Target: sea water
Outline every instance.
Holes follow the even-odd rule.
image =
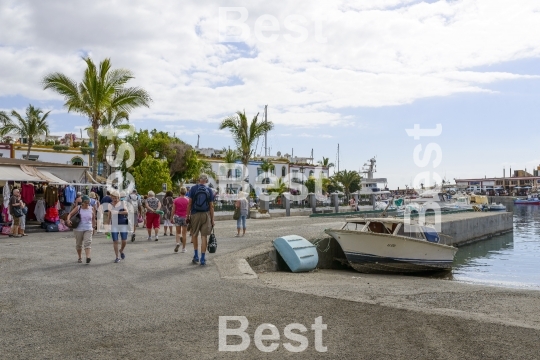
[[[452,274],[454,280],[478,284],[506,287],[531,289],[540,290],[540,206],[532,205],[517,205],[513,207],[514,221],[514,232],[506,234],[465,246],[459,248],[454,261],[454,267]]]

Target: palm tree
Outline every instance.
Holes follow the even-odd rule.
[[[223,148],[224,158],[225,163],[235,163],[239,158],[240,157],[237,151],[233,149],[231,149]]]
[[[266,159],[264,159],[260,165],[261,170],[262,170],[267,176],[269,172],[275,169],[275,165]]]
[[[335,166],[333,162],[332,164],[329,159],[330,158],[323,157],[322,160],[319,160],[318,163],[320,165],[328,168],[333,167]]]
[[[361,177],[357,171],[352,171],[342,170],[334,175],[333,178],[338,182],[342,184],[346,195],[349,196],[351,192],[351,189],[359,188],[360,180],[361,182]]]
[[[245,112],[237,111],[236,114],[225,119],[221,123],[219,129],[229,129],[237,146],[237,148],[242,162],[246,167],[253,152],[252,148],[255,141],[258,137],[273,129],[274,126],[272,122],[258,121],[259,112],[253,118],[249,124]]]
[[[0,124],[2,127],[1,132],[3,136],[11,132],[14,132],[27,139],[28,147],[26,158],[28,160],[35,138],[41,135],[49,135],[49,127],[47,122],[47,118],[50,112],[45,113],[39,108],[29,105],[26,110],[26,114],[24,118],[15,110],[11,111],[11,116],[17,120],[17,123],[13,122],[4,111],[0,113]]]
[[[268,193],[271,194],[276,195],[280,195],[287,191],[289,188],[288,184],[281,178],[278,178],[275,184],[271,188],[267,188]]]
[[[110,59],[103,60],[97,68],[91,58],[83,58],[87,66],[82,81],[78,83],[61,73],[52,73],[45,76],[42,82],[45,89],[51,89],[64,97],[64,106],[71,112],[79,113],[88,117],[93,133],[94,151],[92,155],[93,159],[93,176],[97,176],[97,153],[99,149],[98,134],[98,129],[103,125],[107,112],[129,114],[133,109],[143,106],[148,107],[152,100],[146,91],[137,87],[125,87],[126,83],[134,77],[130,70],[122,69],[112,69]]]

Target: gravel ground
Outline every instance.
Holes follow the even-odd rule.
[[[94,238],[91,265],[77,264],[72,233],[35,234],[21,239],[0,237],[0,359],[258,359],[264,357],[306,359],[322,358],[343,359],[538,359],[540,334],[537,310],[540,303],[538,292],[481,287],[428,278],[368,276],[345,271],[323,271],[305,274],[265,273],[257,279],[245,280],[223,279],[216,263],[220,259],[268,242],[277,236],[295,233],[311,239],[322,235],[322,229],[340,223],[338,219],[293,217],[268,220],[252,220],[248,222],[248,236],[234,239],[235,221],[219,221],[215,232],[219,240],[218,257],[210,256],[206,268],[190,264],[191,251],[185,254],[173,252],[173,237],[161,237],[158,242],[139,240],[127,244],[125,261],[115,265],[111,241],[100,235]],[[257,326],[263,323],[275,324],[282,337],[280,344],[288,342],[283,336],[283,329],[291,322],[307,326],[308,349],[300,353],[290,353],[281,344],[274,353],[264,354],[252,343],[244,352],[218,352],[218,316],[245,316],[249,321],[247,332],[252,339]],[[321,315],[328,328],[323,333],[323,345],[327,347],[327,353],[316,352],[313,333],[309,326]]]

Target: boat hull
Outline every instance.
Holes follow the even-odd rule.
[[[537,200],[526,201],[528,200],[516,200],[514,203],[514,205],[540,205],[540,200],[536,201]]]
[[[327,233],[336,239],[344,251],[348,264],[356,270],[365,273],[414,273],[447,271],[452,268],[454,256],[458,249],[445,245],[433,243],[423,240],[417,240],[406,237],[372,233],[368,233],[350,230],[340,230],[326,229]]]

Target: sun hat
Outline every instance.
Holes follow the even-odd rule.
[[[89,196],[90,198],[95,199],[96,198],[96,194],[94,192],[90,192]]]

